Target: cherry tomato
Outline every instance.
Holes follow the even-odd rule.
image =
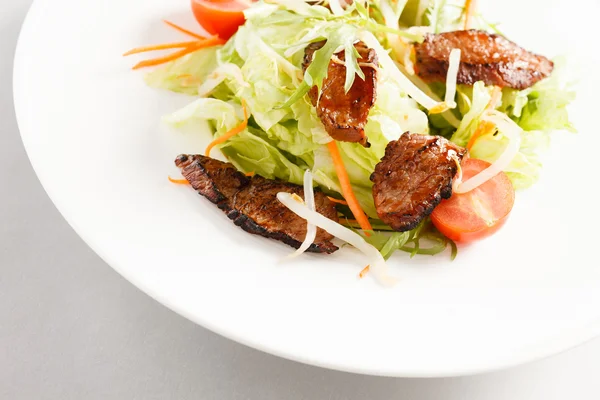
[[[243,12],[251,3],[251,1],[243,0],[191,0],[192,10],[196,19],[205,30],[212,34],[216,34],[223,39],[227,40],[237,31],[238,27],[244,24],[245,20]]]
[[[481,239],[495,233],[504,224],[514,205],[515,193],[511,181],[505,173],[502,172],[472,191],[462,194],[453,194],[450,199],[442,201],[435,209],[431,216],[433,223],[439,231],[447,237],[457,242],[465,243]],[[474,159],[467,159],[462,162],[463,182],[491,165],[485,161]]]

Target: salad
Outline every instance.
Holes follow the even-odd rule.
[[[335,237],[364,252],[370,260],[361,277],[370,269],[383,282],[392,282],[385,269],[386,260],[396,251],[435,256],[450,247],[452,259],[456,256],[457,244],[475,241],[495,233],[508,218],[515,199],[515,191],[527,188],[537,181],[542,167],[538,154],[548,143],[551,131],[574,131],[566,108],[576,95],[562,77],[562,62],[529,52],[508,39],[476,10],[475,1],[427,0],[259,0],[192,0],[192,11],[208,37],[167,22],[190,40],[134,49],[125,55],[172,48],[174,53],[137,63],[134,68],[155,67],[144,77],[149,86],[189,95],[191,104],[163,118],[175,127],[209,121],[214,136],[204,155],[179,155],[176,161],[185,179],[171,181],[189,184],[224,211],[238,225],[249,232],[280,240],[298,249],[294,255],[307,251],[331,253],[339,247],[330,241]],[[211,158],[219,150],[229,163]]]

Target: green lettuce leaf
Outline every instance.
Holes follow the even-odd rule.
[[[456,132],[452,135],[451,140],[460,146],[464,147],[468,144],[469,140],[479,125],[480,119],[488,104],[491,98],[490,91],[482,81],[475,83],[474,87],[468,87],[464,85],[458,85],[457,91],[459,100],[458,103],[460,111],[463,115],[460,125]]]
[[[532,87],[522,91],[510,89],[503,89],[503,101],[500,110],[508,114],[526,131],[540,131],[549,132],[559,130],[576,131],[569,119],[568,106],[575,98],[575,93],[570,84],[565,81],[565,60],[560,58],[555,60],[555,69],[550,77],[539,82]]]
[[[200,83],[205,81],[208,76],[214,71],[218,64],[216,55],[221,47],[210,47],[194,52],[154,70],[145,76],[145,81],[148,86],[191,95],[197,95]]]
[[[462,2],[449,0],[375,0],[365,5],[357,2],[335,15],[327,8],[293,0],[270,0],[269,3],[258,2],[245,11],[247,21],[225,45],[198,51],[156,69],[145,76],[148,85],[200,97],[186,107],[166,117],[165,121],[176,126],[208,121],[216,138],[238,125],[243,118],[242,103],[246,104],[251,115],[246,129],[219,147],[223,154],[240,170],[302,185],[305,169],[312,170],[315,183],[326,193],[339,197],[341,190],[333,163],[326,144],[331,140],[306,94],[312,86],[321,87],[333,53],[344,50],[347,68],[344,86],[347,91],[357,79],[364,79],[353,44],[365,31],[372,32],[386,49],[402,37],[418,41],[423,37],[402,28],[429,25],[436,33],[454,29],[461,23]],[[444,135],[459,145],[466,146],[478,126],[491,97],[491,89],[480,82],[472,86],[459,85],[457,89],[457,108],[442,115],[427,115],[388,74],[379,74],[376,102],[370,111],[365,131],[371,145],[368,149],[356,143],[339,142],[338,146],[356,196],[362,207],[380,231],[373,201],[371,175],[390,141],[398,139],[403,132]],[[574,130],[566,111],[575,94],[564,83],[558,67],[551,77],[524,91],[504,89],[502,105],[498,108],[523,128],[520,151],[505,171],[517,189],[527,187],[538,179],[541,168],[538,152],[547,145],[550,131],[559,129]],[[398,250],[416,254],[436,254],[451,246],[455,256],[455,246],[435,230],[427,220],[416,229],[407,233],[376,232],[368,239],[387,257]],[[471,156],[493,162],[501,155],[508,141],[501,131],[478,138],[471,150]],[[316,52],[309,68],[303,73],[302,64],[306,45],[326,39],[326,45]],[[426,92],[441,98],[445,92],[445,85],[419,83]],[[489,26],[478,15],[474,25]]]
[[[520,150],[510,164],[504,171],[511,180],[515,189],[523,189],[529,187],[537,181],[541,172],[542,164],[539,158],[539,151],[547,145],[548,136],[539,131],[523,131],[521,138],[521,145]],[[495,161],[503,152],[507,144],[507,140],[500,132],[495,135],[487,135],[482,137],[477,140],[471,149],[471,155],[475,158],[482,159],[491,163]]]
[[[498,109],[513,119],[522,129],[520,150],[511,163],[505,170],[516,189],[523,189],[529,187],[538,180],[542,166],[539,153],[547,147],[550,139],[550,133],[556,130],[564,130],[575,131],[569,120],[567,106],[574,98],[574,93],[563,83],[560,68],[553,75],[548,79],[541,81],[529,89],[520,91],[512,89],[504,89],[502,105]],[[468,109],[459,128],[451,139],[461,145],[467,144],[474,131],[489,100],[489,88],[485,88],[479,81],[473,88],[472,92],[469,97],[468,89],[463,88],[459,89],[461,112]],[[502,153],[508,141],[500,131],[479,138],[471,149],[471,156],[493,163]]]
[[[378,249],[384,258],[388,259],[394,252],[399,251],[410,253],[413,258],[416,254],[427,255],[436,255],[451,247],[451,259],[455,259],[457,252],[457,248],[455,243],[441,234],[433,225],[430,218],[427,218],[420,223],[418,227],[410,231],[404,232],[374,231],[368,237],[363,231],[357,231],[366,241]]]

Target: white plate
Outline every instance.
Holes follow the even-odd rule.
[[[172,163],[178,153],[202,152],[209,137],[208,131],[190,135],[171,131],[160,123],[161,115],[177,109],[192,99],[145,87],[141,75],[130,71],[133,60],[120,57],[127,48],[182,38],[161,23],[163,17],[195,28],[186,0],[108,0],[91,2],[76,0],[37,0],[30,12],[20,38],[15,64],[14,87],[16,108],[23,140],[36,172],[54,203],[73,227],[97,253],[128,280],[171,309],[224,336],[274,354],[315,365],[362,373],[401,376],[441,376],[481,372],[519,364],[567,349],[600,333],[600,272],[597,251],[598,148],[598,53],[589,48],[600,9],[598,2],[527,2],[515,0],[485,5],[492,20],[505,22],[503,29],[525,46],[550,55],[565,53],[582,69],[579,98],[572,112],[580,134],[556,134],[539,185],[518,195],[515,209],[507,225],[495,237],[462,250],[454,263],[447,256],[409,258],[405,254],[393,258],[389,265],[403,280],[396,288],[385,290],[369,279],[356,279],[365,261],[349,248],[330,256],[307,255],[297,262],[279,266],[276,261],[292,250],[282,244],[246,234],[230,222],[219,210],[188,188],[168,183],[166,176],[177,172]]]

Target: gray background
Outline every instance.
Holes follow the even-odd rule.
[[[31,0],[1,0],[0,19],[0,192],[0,399],[278,399],[445,399],[512,399],[596,399],[600,397],[600,339],[561,355],[507,371],[472,377],[425,380],[379,378],[348,374],[307,366],[270,356],[222,338],[180,317],[149,298],[119,276],[87,247],[63,220],[46,195],[31,168],[21,143],[14,115],[11,84],[13,55],[19,30]]]

